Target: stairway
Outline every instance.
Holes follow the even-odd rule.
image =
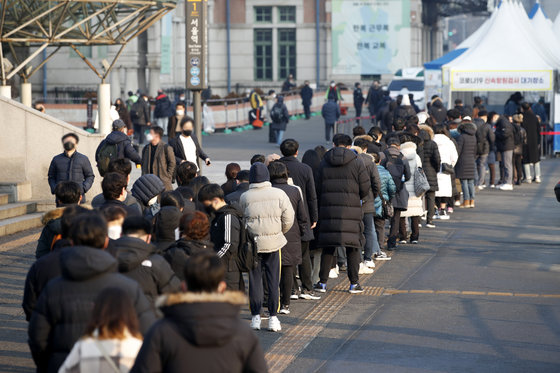
[[[0,193],[0,237],[20,232],[29,229],[40,227],[42,226],[42,212],[38,212],[37,203],[24,201],[18,202],[13,193]]]

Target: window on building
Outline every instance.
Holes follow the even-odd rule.
[[[254,7],[255,17],[255,21],[261,23],[271,23],[272,21],[272,7],[268,6],[256,6],[258,7]]]
[[[254,74],[255,80],[267,80],[269,81],[273,79],[273,50],[272,29],[254,29],[254,57],[255,61],[254,66]]]
[[[278,55],[279,59],[278,68],[279,80],[283,80],[287,78],[290,73],[295,77],[296,75],[296,29],[291,29],[278,29]]]
[[[296,21],[296,7],[294,6],[280,6],[281,7],[278,7],[279,23],[295,23]]]

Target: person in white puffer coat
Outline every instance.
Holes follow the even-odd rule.
[[[446,201],[453,195],[452,186],[452,178],[450,174],[442,172],[444,164],[450,165],[452,170],[459,159],[456,146],[450,138],[447,129],[444,125],[436,125],[434,129],[435,134],[434,139],[438,147],[442,167],[437,175],[438,183],[438,191],[436,191],[436,207],[440,207],[436,212],[435,219],[449,220],[449,216],[446,210]]]
[[[404,183],[409,195],[407,210],[401,213],[400,231],[399,236],[400,243],[406,243],[407,231],[406,219],[411,217],[410,229],[411,227],[410,243],[417,244],[419,237],[419,229],[420,219],[424,212],[424,206],[422,197],[417,197],[415,191],[414,185],[416,168],[422,167],[422,162],[417,153],[417,145],[413,140],[417,137],[407,134],[403,134],[403,138],[401,138],[401,145],[400,150],[408,164],[410,169],[411,176],[409,180]]]

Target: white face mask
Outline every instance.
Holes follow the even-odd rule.
[[[121,236],[122,231],[122,227],[118,225],[108,226],[108,235],[110,239],[116,240],[120,238]]]
[[[175,236],[175,239],[176,241],[180,239],[180,232],[179,228],[176,228],[174,232]]]
[[[335,83],[333,83],[329,86],[334,87],[335,87]]]
[[[152,136],[149,132],[147,135],[146,133],[146,137],[145,135],[147,141],[150,142],[153,140],[153,134]]]
[[[183,116],[185,114],[184,110],[177,110],[176,113],[177,116]]]

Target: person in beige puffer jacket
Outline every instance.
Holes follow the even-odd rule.
[[[281,259],[280,250],[287,242],[284,234],[288,232],[294,222],[294,210],[288,197],[284,191],[272,187],[267,167],[263,163],[257,162],[251,166],[249,179],[250,185],[248,191],[242,194],[239,202],[243,215],[243,223],[257,248],[259,259],[257,267],[249,273],[249,290],[250,306],[252,317],[251,327],[256,330],[260,329],[261,320],[260,315],[264,296],[262,284],[263,270],[267,280],[268,291],[269,331],[280,331],[281,327],[277,316],[279,305],[279,286]]]

